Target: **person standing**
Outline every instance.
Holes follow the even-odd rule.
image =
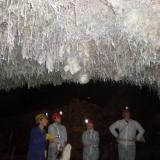
[[[61,124],[61,118],[62,118],[60,114],[61,113],[56,112],[52,114],[52,119],[54,122],[50,125],[49,125],[48,129],[48,133],[52,135],[54,138],[54,140],[50,140],[49,142],[48,155],[48,160],[58,160],[58,156],[59,152],[62,152],[67,142],[67,133],[66,128],[65,126]]]
[[[136,141],[141,141],[142,137],[143,139],[144,130],[140,123],[130,118],[131,114],[128,107],[125,107],[122,112],[122,115],[123,119],[117,121],[110,126],[109,129],[112,135],[117,139],[118,145],[119,160],[135,160],[136,154]]]
[[[30,136],[29,147],[27,156],[27,160],[45,160],[45,154],[46,140],[46,136],[45,129],[43,129],[47,126],[48,122],[47,117],[42,113],[37,115],[36,115],[35,119],[37,126],[37,127],[32,128]]]
[[[87,130],[83,132],[82,138],[83,148],[83,160],[98,160],[99,156],[99,133],[95,130],[94,129],[94,124],[92,120],[87,120],[86,122],[86,126]]]

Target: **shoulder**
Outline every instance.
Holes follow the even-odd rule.
[[[64,130],[65,129],[67,128],[65,126],[61,124],[61,126]]]
[[[116,122],[120,123],[124,123],[124,119],[121,119]]]
[[[125,123],[124,119],[119,119],[121,120],[117,120],[113,125],[117,126],[115,127],[120,127],[124,125]]]
[[[138,121],[134,120],[131,120],[131,124],[138,128],[142,126],[141,125]]]
[[[139,124],[139,122],[135,120],[131,119],[130,118],[130,122],[131,122],[135,124]]]
[[[122,118],[121,120],[117,120],[117,121],[112,124],[114,124],[118,125],[124,123],[124,120]]]
[[[48,128],[49,129],[54,129],[55,128],[55,124],[53,123],[49,125]]]
[[[38,131],[38,127],[33,127],[31,130],[31,132],[37,132]]]
[[[35,127],[31,129],[31,134],[34,135],[38,133],[39,133],[39,131],[38,127]]]
[[[94,133],[97,135],[99,135],[99,132],[96,130],[94,130]]]
[[[52,123],[48,126],[51,127],[57,126],[56,125],[56,123]]]
[[[51,128],[52,126],[52,124],[48,125],[48,128]]]
[[[85,131],[84,130],[83,135],[87,134],[87,131]]]

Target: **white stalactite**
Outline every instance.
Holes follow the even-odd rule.
[[[101,79],[105,80],[110,79],[117,81],[126,81],[140,85],[145,83],[156,88],[160,88],[160,0],[35,0],[0,0],[0,78],[0,89],[9,89],[23,86],[27,84],[32,87],[50,83],[54,85],[60,84],[64,81],[71,81],[81,83],[86,83],[91,79]]]

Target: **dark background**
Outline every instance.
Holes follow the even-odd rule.
[[[54,111],[63,110],[64,113],[63,118],[63,123],[67,128],[69,142],[73,145],[72,154],[72,160],[82,160],[82,150],[81,137],[82,133],[85,129],[84,122],[84,118],[89,117],[93,119],[95,123],[95,128],[99,131],[101,140],[100,147],[101,153],[100,160],[117,160],[117,153],[116,142],[109,132],[108,126],[116,120],[121,119],[121,108],[126,105],[130,107],[132,113],[132,117],[140,122],[146,131],[145,135],[146,143],[137,143],[137,160],[143,160],[141,159],[150,160],[159,159],[160,155],[160,102],[156,92],[150,89],[146,85],[140,88],[130,84],[107,82],[108,83],[100,82],[94,82],[92,81],[85,85],[71,84],[66,83],[60,86],[55,87],[50,85],[46,86],[41,86],[40,88],[30,89],[26,87],[9,91],[11,92],[1,91],[0,94],[0,125],[1,123],[0,132],[0,156],[2,160],[24,160],[27,152],[28,141],[31,127],[34,127],[34,116],[40,112],[49,112],[49,116]]]

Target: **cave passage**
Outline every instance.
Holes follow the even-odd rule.
[[[111,123],[121,118],[121,107],[129,105],[133,119],[137,120],[141,123],[145,130],[145,135],[146,143],[137,143],[137,160],[143,159],[150,160],[158,159],[160,156],[160,102],[156,92],[150,89],[146,86],[139,87],[132,85],[123,83],[103,82],[94,82],[92,81],[85,85],[74,84],[63,83],[65,84],[55,87],[50,85],[46,86],[42,86],[39,88],[35,88],[27,89],[27,87],[12,90],[8,92],[2,90],[0,93],[1,110],[0,115],[1,124],[0,131],[0,154],[1,160],[11,159],[18,160],[25,160],[27,151],[30,130],[34,125],[34,117],[37,113],[42,112],[49,114],[49,123],[51,123],[50,117],[52,112],[56,111],[63,110],[63,116],[62,123],[66,126],[68,134],[68,141],[73,145],[72,151],[71,160],[82,160],[82,144],[81,140],[82,132],[85,130],[84,119],[88,117],[94,120],[95,124],[95,128],[100,132],[100,160],[117,160],[117,145],[114,138],[110,133],[108,128]]]

